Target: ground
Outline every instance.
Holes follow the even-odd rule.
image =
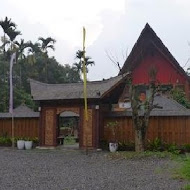
[[[29,151],[23,150],[14,150],[6,148],[0,148],[0,189],[3,190],[68,190],[143,190],[179,190],[184,186],[185,181],[172,178],[172,171],[175,166],[175,162],[165,158],[156,158],[152,157],[140,159],[115,159],[109,157],[110,153],[106,152],[90,152],[87,156],[84,152],[77,150],[33,150]]]

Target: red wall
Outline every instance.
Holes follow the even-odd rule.
[[[170,62],[163,57],[158,54],[156,55],[152,56],[151,55],[144,58],[140,64],[134,70],[132,75],[133,79],[133,84],[148,84],[149,82],[149,75],[148,73],[150,68],[154,65],[157,69],[157,81],[162,84],[185,84],[186,79],[185,78],[183,75],[176,71],[178,70],[174,68]]]

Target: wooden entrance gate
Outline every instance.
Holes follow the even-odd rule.
[[[79,147],[82,148],[87,146],[91,148],[95,148],[97,145],[97,129],[96,131],[97,123],[97,116],[96,118],[97,112],[98,111],[92,108],[89,108],[88,111],[89,118],[87,124],[84,120],[84,108],[82,107],[43,107],[41,111],[41,117],[40,115],[41,122],[39,134],[40,134],[40,145],[43,146],[56,146],[57,144],[57,127],[58,125],[57,120],[57,116],[61,113],[65,111],[71,111],[79,115],[79,132],[80,130],[79,137]]]

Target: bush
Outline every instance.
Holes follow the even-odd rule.
[[[152,141],[148,140],[148,142],[146,148],[147,150],[152,151],[163,151],[164,149],[164,145],[160,139],[158,138],[157,138]]]
[[[186,144],[182,146],[181,149],[185,152],[190,152],[190,144]]]
[[[167,151],[172,153],[175,154],[179,154],[180,152],[179,147],[178,149],[177,145],[173,144],[169,145],[168,144]]]
[[[76,141],[74,137],[75,136],[69,136],[71,135],[67,136],[64,138],[64,144],[71,145],[76,143]]]
[[[161,141],[161,139],[157,138],[152,141],[149,140],[146,148],[148,149],[146,150],[153,151],[167,151],[174,154],[180,154],[178,153],[182,152],[180,148],[175,144],[168,144]]]
[[[135,143],[131,142],[119,142],[118,145],[118,151],[134,151],[135,149]]]
[[[0,137],[0,146],[11,146],[12,142],[11,138],[7,137]]]
[[[178,88],[176,88],[171,91],[172,98],[185,107],[189,109],[190,107],[190,103],[186,96],[184,91]]]

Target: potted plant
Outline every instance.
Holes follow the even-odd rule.
[[[33,144],[32,142],[33,148],[34,148],[39,145],[39,141],[38,137],[34,137],[33,139],[32,137]]]
[[[17,147],[19,150],[23,150],[25,146],[25,142],[23,138],[21,137],[19,138],[17,138]]]
[[[111,129],[112,133],[112,138],[109,143],[109,148],[110,152],[116,152],[118,148],[118,142],[116,136],[116,130],[118,126],[118,122],[116,121],[111,121],[113,122],[108,122],[106,126]]]
[[[26,150],[28,150],[32,149],[33,140],[32,142],[31,138],[27,137],[29,138],[25,138],[25,140],[24,145]]]

